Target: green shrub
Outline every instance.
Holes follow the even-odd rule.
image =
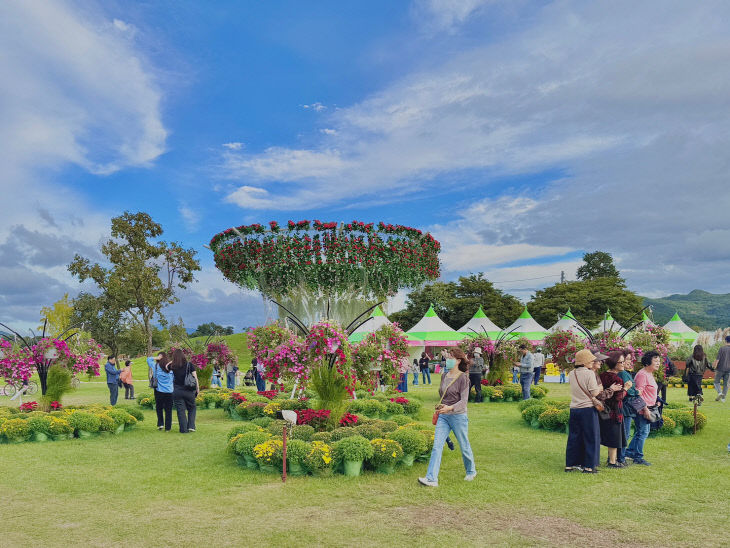
[[[329,444],[332,440],[332,432],[318,432],[313,434],[310,440],[311,442],[318,441],[324,442],[325,444]]]
[[[251,422],[254,424],[263,428],[267,428],[271,423],[274,419],[270,417],[260,417],[253,419]]]
[[[31,428],[27,420],[16,418],[12,418],[4,421],[0,427],[0,434],[4,435],[9,440],[20,440],[27,439],[31,433]]]
[[[570,404],[570,400],[566,399],[565,400],[551,399],[545,399],[541,400],[538,400],[538,404],[540,402],[545,404],[551,407],[554,407],[560,409],[569,408]]]
[[[65,435],[73,433],[73,428],[69,422],[66,418],[55,417],[51,417],[49,432],[52,435]]]
[[[314,426],[306,425],[297,425],[292,428],[291,435],[292,439],[302,440],[306,442],[310,441],[315,432]]]
[[[368,458],[369,462],[375,466],[393,464],[397,462],[402,458],[404,453],[402,448],[397,441],[390,439],[379,438],[371,440],[370,444],[373,450],[372,455]]]
[[[532,405],[526,408],[522,412],[522,416],[525,421],[529,424],[538,419],[541,414],[549,408],[546,404],[539,404],[537,405]]]
[[[419,455],[425,453],[427,445],[424,436],[417,430],[410,428],[399,428],[398,430],[388,433],[386,437],[399,443],[402,449],[405,454]]]
[[[705,427],[707,423],[707,417],[705,414],[698,411],[697,414],[697,429],[698,431]]]
[[[306,441],[299,439],[293,439],[287,442],[287,458],[288,462],[295,461],[302,463],[304,462],[307,456],[311,451],[312,445]]]
[[[538,416],[538,420],[541,427],[550,430],[556,430],[562,427],[559,417],[561,410],[553,407],[549,407]]]
[[[517,408],[521,411],[522,411],[528,407],[542,403],[538,400],[534,399],[529,399],[527,400],[521,400],[518,404]]]
[[[230,440],[234,437],[239,434],[243,434],[249,432],[262,431],[259,426],[251,422],[248,422],[234,426],[227,434],[227,439]]]
[[[68,419],[70,424],[75,431],[98,432],[100,425],[100,418],[92,413],[83,411],[75,411],[70,414]]]
[[[347,437],[353,436],[357,434],[355,428],[349,427],[341,427],[337,428],[331,432],[331,438],[330,438],[332,442],[337,442]]]
[[[361,425],[354,428],[356,434],[360,435],[364,437],[369,440],[375,439],[376,438],[383,437],[383,433],[380,429],[373,425]]]
[[[126,412],[133,417],[138,421],[144,421],[144,413],[139,409],[130,405],[117,405],[115,409],[120,409]]]
[[[502,391],[505,399],[507,398],[520,399],[522,395],[522,390],[520,385],[512,384],[507,384],[502,387]]]
[[[417,415],[420,410],[422,406],[422,401],[416,398],[408,397],[409,402],[402,405],[405,413],[409,415],[413,416]]]
[[[309,408],[308,401],[299,399],[285,399],[280,401],[279,401],[282,410],[300,410]]]
[[[284,426],[286,426],[286,421],[280,419],[272,421],[266,428],[266,431],[270,433],[275,436],[282,436]]]
[[[390,419],[391,421],[396,423],[399,426],[403,426],[412,422],[413,418],[409,416],[401,415],[396,415]]]
[[[267,432],[252,431],[241,434],[235,446],[234,451],[237,455],[253,457],[253,448],[257,445],[271,438],[271,434]]]
[[[688,405],[684,403],[678,402],[668,402],[664,407],[665,410],[672,409],[689,409],[692,408]]]
[[[236,454],[236,447],[238,442],[244,434],[242,433],[237,433],[227,441],[226,452],[230,454]]]
[[[377,417],[385,414],[386,410],[386,406],[384,403],[374,399],[372,399],[363,401],[362,409],[362,413],[370,417]]]
[[[351,461],[363,461],[371,458],[374,451],[370,441],[363,437],[358,435],[354,435],[340,440],[334,444],[334,452],[336,456],[336,460]],[[347,429],[351,431],[353,429]]]
[[[378,428],[384,433],[395,431],[399,425],[395,421],[389,420],[386,421],[382,420],[378,420],[371,423]]]
[[[547,387],[542,386],[538,386],[532,385],[530,391],[531,398],[541,399],[545,397],[548,391]]]
[[[389,401],[385,403],[385,414],[390,416],[395,415],[404,415],[404,410],[402,405],[395,402]]]
[[[359,400],[353,400],[348,403],[348,406],[347,411],[354,414],[362,413],[363,411],[363,400],[357,399]]]
[[[663,435],[674,435],[674,430],[676,426],[676,422],[672,418],[668,416],[663,416],[664,422],[662,426],[657,433]]]
[[[560,424],[566,427],[569,425],[570,412],[570,408],[563,408],[562,410],[561,408],[558,417]]]
[[[28,419],[28,424],[32,432],[36,432],[47,435],[51,435],[51,417],[47,415],[43,416],[38,416],[32,417]]]
[[[118,426],[112,417],[106,413],[100,413],[95,415],[99,418],[99,431],[104,432],[114,432]]]

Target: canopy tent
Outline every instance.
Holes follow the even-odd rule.
[[[526,306],[525,309],[515,322],[514,322],[503,330],[507,333],[511,333],[510,338],[524,337],[533,342],[542,341],[546,334],[546,330],[532,318]]]
[[[693,330],[682,321],[676,311],[674,315],[668,323],[664,325],[664,328],[670,332],[670,342],[680,343],[687,342],[692,343],[697,339],[698,333]]]
[[[585,335],[578,325],[577,321],[569,308],[567,312],[563,315],[561,319],[556,322],[548,331],[552,333],[553,332],[561,330],[564,331],[569,331],[577,335]]]
[[[434,310],[431,304],[429,309],[421,320],[414,326],[406,332],[410,337],[414,337],[416,341],[420,340],[420,346],[457,346],[459,342],[465,338],[466,334],[462,332],[457,332],[440,319]]]
[[[605,313],[603,321],[601,321],[596,329],[591,332],[594,334],[599,334],[608,331],[620,332],[624,330],[622,326],[611,317],[610,309]]]
[[[470,336],[475,337],[478,335],[476,334],[482,335],[486,333],[491,339],[496,339],[499,335],[501,329],[487,317],[480,305],[478,310],[473,317],[463,326],[457,331],[463,332]]]
[[[358,327],[349,337],[349,341],[354,343],[362,341],[366,335],[375,331],[385,325],[391,325],[391,323],[378,305],[372,312],[368,321]]]
[[[643,314],[642,315],[640,327],[644,328],[651,327],[655,326],[655,325],[647,315],[645,311],[641,313]]]

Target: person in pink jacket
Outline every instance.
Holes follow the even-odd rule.
[[[635,386],[640,398],[646,403],[647,407],[653,407],[657,402],[658,387],[653,374],[661,365],[661,359],[659,354],[654,351],[649,351],[642,356],[641,361],[643,369],[636,373],[634,378]],[[637,415],[634,420],[635,429],[635,433],[626,451],[626,457],[632,459],[633,463],[648,466],[652,464],[644,459],[644,444],[650,432],[651,423],[644,415]]]

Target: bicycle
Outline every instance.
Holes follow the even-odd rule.
[[[23,383],[19,381],[7,381],[7,383],[2,389],[2,393],[6,396],[10,397],[14,396],[20,387],[22,387]],[[28,381],[28,386],[25,392],[26,395],[32,395],[37,393],[38,389],[38,384],[34,381],[30,380],[32,381]]]

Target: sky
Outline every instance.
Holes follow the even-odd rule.
[[[125,211],[146,211],[165,228],[163,238],[197,250],[202,267],[197,280],[165,314],[191,327],[210,321],[239,328],[262,323],[268,313],[260,295],[241,290],[221,277],[204,245],[215,234],[231,226],[272,220],[379,221],[409,225],[431,232],[441,242],[443,279],[481,271],[500,288],[528,301],[534,290],[573,276],[584,252],[600,250],[612,253],[631,290],[654,297],[700,289],[725,294],[730,263],[730,193],[727,185],[730,137],[730,4],[723,2],[612,2],[492,0],[336,1],[175,1],[116,2],[11,0],[0,6],[0,322],[23,328],[37,325],[41,307],[90,287],[74,280],[65,268],[76,253],[100,261],[99,244],[109,236],[110,218]],[[402,293],[390,308],[402,306]]]

